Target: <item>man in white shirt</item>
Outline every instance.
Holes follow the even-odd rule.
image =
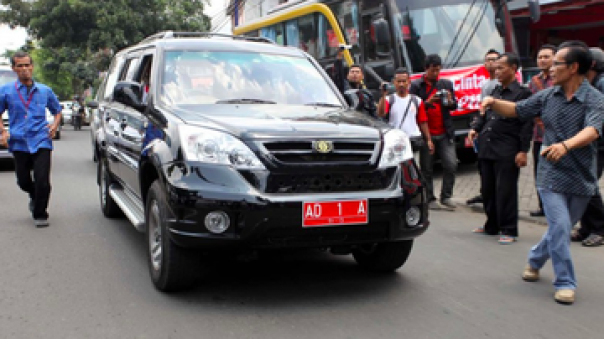
[[[408,92],[410,81],[410,73],[404,68],[400,68],[396,70],[393,81],[396,92],[388,97],[387,83],[382,84],[382,94],[378,106],[378,117],[389,117],[389,124],[393,127],[403,130],[411,140],[414,153],[417,153],[424,141],[429,149],[430,153],[434,153],[434,145],[431,138],[428,126],[428,120],[422,99]]]

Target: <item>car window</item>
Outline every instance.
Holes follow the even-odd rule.
[[[334,105],[342,105],[333,89],[315,66],[307,58],[249,52],[167,51],[162,69],[161,82],[161,101],[168,105],[197,104],[214,104],[237,99],[248,99],[268,101],[280,104],[290,104],[299,105],[319,102]]]

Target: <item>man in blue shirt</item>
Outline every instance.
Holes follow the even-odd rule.
[[[52,140],[59,126],[61,119],[61,107],[56,96],[50,88],[42,84],[34,82],[32,76],[34,67],[32,58],[26,52],[17,52],[11,58],[11,64],[13,71],[17,73],[18,80],[0,87],[0,114],[8,110],[10,130],[10,135],[0,119],[0,143],[4,145],[8,144],[9,151],[13,153],[15,164],[15,171],[19,187],[30,195],[29,207],[36,227],[49,227],[47,208],[51,191],[50,178]],[[54,123],[49,125],[46,118],[46,108],[55,116]]]
[[[555,275],[554,284],[556,291],[554,299],[561,303],[572,304],[575,299],[576,280],[570,250],[570,233],[573,226],[582,216],[590,199],[598,191],[596,170],[597,160],[597,149],[595,140],[601,135],[604,118],[604,96],[587,81],[586,74],[592,65],[592,56],[586,47],[581,47],[568,42],[561,45],[555,56],[551,70],[554,86],[539,92],[526,100],[515,103],[488,97],[482,101],[482,112],[489,108],[507,117],[516,117],[525,120],[541,117],[545,127],[544,140],[540,154],[544,159],[539,162],[537,181],[536,185],[540,194],[548,224],[548,230],[539,243],[532,248],[529,254],[528,263],[522,276],[525,281],[535,281],[539,279],[539,271],[551,257]]]

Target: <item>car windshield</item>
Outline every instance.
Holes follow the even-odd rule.
[[[17,78],[16,73],[11,70],[0,70],[0,86],[1,86],[7,83],[15,81]]]
[[[398,11],[395,15],[395,21],[400,28],[395,30],[397,36],[406,47],[414,71],[422,71],[425,56],[429,54],[437,54],[442,58],[444,67],[465,66],[475,64],[481,64],[485,52],[490,49],[504,51],[504,40],[499,34],[495,25],[495,10],[490,0],[395,0]]]
[[[160,99],[163,104],[169,106],[211,104],[288,104],[293,105],[318,104],[343,106],[334,91],[314,65],[305,58],[261,53],[232,52],[180,51],[166,51],[161,77]]]

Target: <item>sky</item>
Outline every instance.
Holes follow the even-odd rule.
[[[6,25],[0,23],[0,55],[4,53],[7,49],[16,49],[20,47],[25,43],[27,36],[25,29],[19,28],[12,30]],[[211,4],[205,6],[205,13],[212,18],[212,17],[216,16],[218,23],[224,22],[218,17],[223,17],[225,8],[228,0],[207,0]],[[230,33],[230,21],[221,30],[222,33]],[[3,61],[0,57],[0,63]]]

